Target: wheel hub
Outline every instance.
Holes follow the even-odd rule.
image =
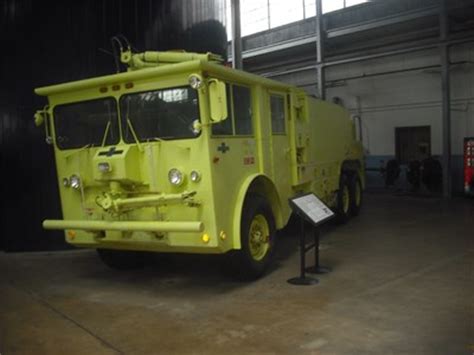
[[[264,258],[267,253],[269,249],[270,243],[270,231],[268,223],[266,219],[263,215],[256,215],[252,221],[250,226],[249,235],[249,243],[250,253],[253,259],[260,260]]]

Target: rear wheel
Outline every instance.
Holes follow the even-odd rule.
[[[129,270],[138,269],[144,267],[147,255],[145,252],[131,251],[116,250],[106,249],[97,249],[98,254],[100,258],[105,264],[111,268],[118,270]]]
[[[236,277],[243,280],[253,280],[263,275],[271,263],[275,244],[275,233],[276,229],[273,214],[270,206],[265,198],[259,195],[251,194],[246,197],[243,208],[241,223],[241,249],[237,251],[232,252],[231,259],[231,270]]]
[[[346,174],[341,174],[337,196],[336,218],[338,223],[342,224],[347,222],[350,216],[350,190],[348,178]]]
[[[352,216],[356,216],[359,214],[362,203],[362,184],[360,179],[357,173],[351,177],[349,185],[350,191],[350,213]]]

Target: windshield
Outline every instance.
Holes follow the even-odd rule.
[[[157,90],[125,95],[120,100],[122,123],[123,138],[125,142],[130,143],[135,142],[135,136],[141,142],[146,141],[191,138],[195,137],[200,134],[192,127],[195,127],[194,123],[199,120],[199,110],[197,92],[189,87],[176,88]]]
[[[54,108],[54,120],[57,146],[61,149],[72,149],[87,146],[113,145],[119,143],[119,133],[117,121],[117,107],[115,99],[111,98],[102,99],[75,103],[63,105],[59,105]]]

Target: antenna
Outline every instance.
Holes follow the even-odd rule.
[[[124,46],[127,50],[131,50],[131,46],[129,41],[128,40],[124,35],[120,34],[117,35],[112,37],[111,36],[111,40],[112,54],[113,55],[116,68],[116,72],[119,73],[120,71],[120,58],[119,60],[120,55],[124,50]],[[125,46],[124,45],[125,42]]]

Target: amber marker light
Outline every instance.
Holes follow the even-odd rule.
[[[210,236],[206,233],[207,234],[203,234],[202,237],[202,241],[207,244],[207,242],[208,244],[210,240]]]

